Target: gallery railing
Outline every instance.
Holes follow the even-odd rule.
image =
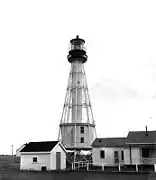
[[[142,158],[141,161],[142,164],[156,164],[156,157],[154,158]]]

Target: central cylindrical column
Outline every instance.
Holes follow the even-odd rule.
[[[83,80],[83,76],[82,67],[83,65],[81,61],[75,60],[77,61],[72,62],[72,122],[74,123],[78,122],[81,123],[82,121],[82,92]]]

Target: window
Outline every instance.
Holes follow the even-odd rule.
[[[114,151],[114,157],[118,158],[118,151]]]
[[[121,160],[124,160],[124,151],[121,151]]]
[[[114,151],[114,161],[115,163],[119,163],[119,155],[118,151]]]
[[[83,143],[84,143],[84,139],[85,138],[81,137],[80,142]]]
[[[100,150],[100,157],[101,159],[105,158],[105,151],[104,150]]]
[[[37,157],[33,157],[33,162],[37,162]]]
[[[80,127],[80,130],[81,134],[84,134],[84,127]]]
[[[148,158],[150,154],[150,152],[149,148],[142,148],[142,157],[144,158]]]

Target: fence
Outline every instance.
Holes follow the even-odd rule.
[[[92,165],[92,161],[81,161],[77,162],[73,162],[72,165],[72,170],[74,170],[86,167],[88,171],[90,169],[88,168]]]
[[[97,171],[116,172],[138,172],[149,171],[156,172],[156,165],[153,165],[153,168],[149,167],[146,167],[146,164],[145,167],[141,167],[145,165],[141,164],[143,165],[140,164],[126,165],[122,163],[120,165],[120,163],[115,165],[113,164],[104,164],[100,166],[95,166],[92,161],[80,161],[78,162],[73,162],[72,165],[72,170],[75,170],[84,169],[88,171],[95,171],[99,170]]]
[[[141,160],[141,164],[156,164],[156,158],[142,158]]]

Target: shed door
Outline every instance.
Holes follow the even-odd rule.
[[[56,167],[57,171],[59,169],[61,169],[61,152],[56,152]]]

